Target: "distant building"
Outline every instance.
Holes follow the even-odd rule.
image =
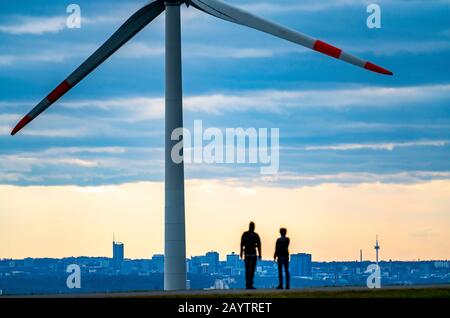
[[[121,269],[121,266],[124,259],[124,244],[122,243],[113,241],[113,262],[115,267],[119,269]]]
[[[108,268],[110,266],[110,262],[107,260],[103,260],[105,259],[101,260],[100,259],[99,266],[101,268]]]
[[[133,269],[133,264],[131,260],[125,260],[121,262],[121,266],[120,271],[121,269],[121,274],[123,274],[127,275],[131,273]]]
[[[212,251],[200,256],[195,256],[191,257],[189,264],[189,272],[194,273],[203,274],[207,274],[218,273],[220,269],[219,253]]]
[[[212,270],[210,264],[206,263],[201,263],[200,267],[199,268],[199,273],[202,274],[211,274],[212,272]]]
[[[228,254],[226,257],[226,266],[229,267],[233,268],[237,268],[239,264],[239,255],[238,255],[233,252],[231,253],[233,254]]]
[[[33,267],[34,265],[34,259],[32,258],[25,258],[24,261],[24,267]]]
[[[156,272],[161,273],[165,272],[164,271],[164,255],[162,254],[155,254],[157,255],[153,255],[152,260],[151,258],[152,266]]]
[[[104,257],[69,257],[61,259],[46,258],[26,259],[0,259],[0,276],[1,288],[6,295],[23,294],[37,294],[60,293],[61,280],[52,278],[67,276],[66,269],[69,264],[76,264],[80,266],[82,273],[90,276],[90,283],[84,285],[85,292],[105,292],[135,290],[161,290],[163,287],[164,255],[155,255],[150,259],[122,259],[123,250],[117,245],[114,257],[121,263],[120,267],[114,267],[113,259]],[[366,286],[368,274],[364,271],[371,261],[342,261],[317,262],[311,263],[311,254],[293,254],[290,265],[293,278],[290,287],[349,286]],[[195,256],[187,260],[189,267],[189,280],[186,284],[195,289],[203,289],[242,288],[244,281],[243,261],[235,253],[227,255],[226,261],[219,261],[219,272],[214,272],[212,268],[218,259],[218,253],[209,253],[201,256]],[[450,284],[450,260],[434,260],[432,261],[397,261],[381,262],[382,269],[381,273],[384,286],[395,285],[427,284],[429,285]],[[278,279],[278,269],[276,263],[271,260],[262,260],[258,262],[256,277],[259,288],[271,288]],[[36,277],[42,284],[30,279],[23,279],[24,275]],[[162,273],[155,274],[156,270]],[[311,264],[313,269],[311,274]]]
[[[224,274],[229,275],[235,275],[239,274],[239,270],[242,264],[241,263],[238,255],[233,252],[231,253],[233,254],[229,254],[226,256],[226,260],[224,263],[224,267],[222,270]]]
[[[448,261],[435,261],[434,264],[435,268],[438,269],[449,269],[450,267],[450,262]]]
[[[421,276],[424,277],[428,277],[430,274],[430,264],[426,262],[422,262],[420,263],[419,264],[419,271]]]
[[[291,254],[290,269],[293,276],[311,277],[312,275],[312,258],[311,254],[304,253],[301,253],[297,254]]]
[[[151,264],[152,264],[151,260],[143,260],[140,264],[140,268],[141,272],[145,273],[149,273],[151,270]]]
[[[212,251],[207,253],[206,254],[204,258],[204,263],[205,263],[209,264],[209,268],[211,273],[218,273],[219,269],[219,253],[217,252]]]
[[[200,274],[205,269],[202,269],[202,264],[204,264],[204,256],[192,256],[190,261],[190,265],[189,268],[191,273],[196,273]]]

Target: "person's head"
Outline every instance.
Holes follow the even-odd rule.
[[[253,232],[255,229],[255,223],[254,222],[250,222],[249,225],[249,231]]]
[[[280,233],[282,237],[285,237],[287,233],[287,229],[285,228],[280,228]]]

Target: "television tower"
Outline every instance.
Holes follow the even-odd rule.
[[[376,245],[374,247],[376,254],[376,263],[378,266],[379,258],[379,250],[380,248],[378,240],[378,235],[376,235]]]

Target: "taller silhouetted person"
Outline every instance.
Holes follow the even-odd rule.
[[[240,257],[244,258],[246,275],[246,289],[255,289],[253,285],[254,276],[258,255],[260,260],[262,256],[261,251],[261,243],[259,235],[255,231],[255,226],[254,222],[250,222],[248,231],[244,232],[241,238],[240,253]]]
[[[277,289],[283,289],[283,267],[284,267],[286,278],[286,289],[290,288],[289,260],[289,251],[288,249],[290,241],[288,237],[286,237],[287,231],[285,228],[281,228],[280,233],[281,237],[277,239],[275,248],[274,259],[277,260],[278,265],[279,281],[279,285]]]

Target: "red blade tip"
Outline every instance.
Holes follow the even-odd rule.
[[[364,67],[364,68],[372,71],[378,73],[388,75],[392,75],[394,74],[390,71],[381,67],[370,62],[367,62]]]
[[[27,115],[21,119],[19,123],[15,126],[11,133],[11,135],[14,135],[26,125],[33,119],[28,115]]]
[[[317,40],[314,44],[313,48],[314,50],[330,56],[336,58],[340,59],[339,58],[342,52],[342,50],[327,43],[320,40]]]

